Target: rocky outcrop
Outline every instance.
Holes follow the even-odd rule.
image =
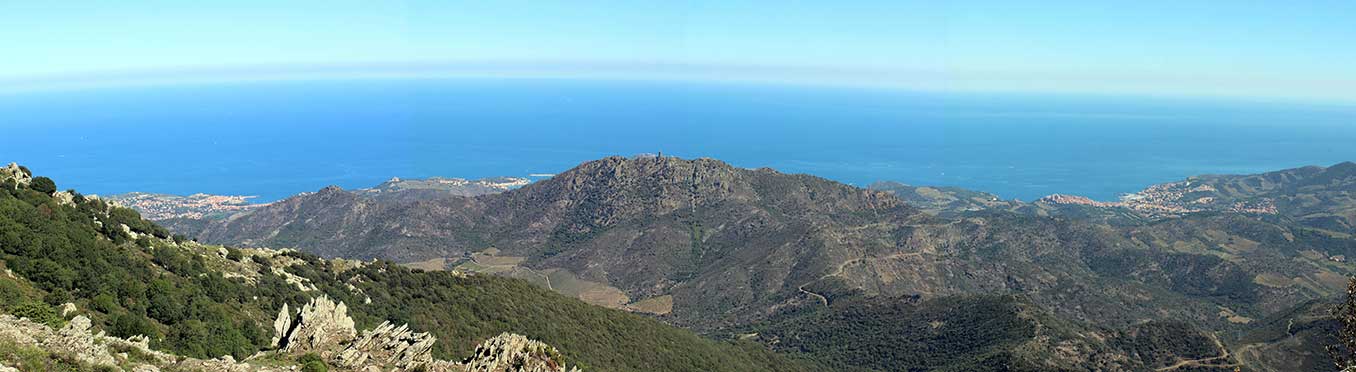
[[[0,169],[0,183],[4,183],[7,181],[12,181],[19,186],[25,186],[30,184],[32,180],[31,174],[25,170],[16,163],[9,163],[8,165]]]
[[[91,320],[79,314],[71,319],[66,326],[56,330],[42,324],[0,313],[0,342],[12,343],[16,347],[34,352],[50,354],[52,357],[103,369],[145,372],[167,370],[206,371],[281,371],[276,368],[238,362],[228,356],[211,360],[202,360],[174,355],[150,349],[148,337],[136,336],[126,339],[108,336],[102,332],[92,333]],[[20,363],[12,365],[21,371],[42,370],[43,366],[22,365],[27,361],[6,360],[0,363]],[[134,360],[127,355],[131,350],[142,357]],[[0,367],[0,372],[9,371]]]
[[[322,294],[303,307],[296,319],[292,319],[288,306],[284,305],[274,323],[275,336],[279,341],[277,352],[293,355],[315,353],[340,368],[357,371],[380,370],[409,370],[419,368],[435,372],[460,372],[465,371],[488,372],[566,372],[561,354],[552,346],[515,334],[505,333],[490,339],[478,346],[473,356],[461,362],[456,362],[434,359],[431,353],[437,338],[429,334],[411,330],[408,325],[397,325],[386,322],[357,336],[354,330],[354,321],[348,316],[346,304],[336,303]],[[251,359],[266,356],[265,352]]]
[[[64,327],[57,331],[55,337],[48,338],[43,344],[45,349],[65,352],[75,356],[77,360],[97,366],[115,366],[117,362],[104,346],[96,344],[96,339],[104,338],[103,331],[96,335],[91,335],[91,321],[83,316],[76,316]]]
[[[288,332],[285,340],[281,345],[283,351],[289,353],[296,353],[317,352],[324,356],[337,349],[339,345],[346,343],[354,339],[357,335],[354,322],[347,314],[347,307],[343,302],[336,303],[323,295],[314,299],[303,307],[295,323]]]
[[[560,364],[561,356],[558,350],[551,346],[541,342],[529,339],[522,335],[503,333],[480,344],[476,349],[472,357],[461,363],[462,371],[475,372],[548,372],[566,371],[564,367]],[[569,371],[579,371],[576,367]]]
[[[282,341],[284,341],[288,331],[290,331],[292,327],[292,315],[287,304],[284,304],[273,324],[274,330],[274,334],[271,340],[271,347],[277,348]]]
[[[59,191],[52,194],[53,200],[57,202],[59,205],[74,206],[76,205],[75,200],[75,196],[72,192],[68,191]]]
[[[505,333],[488,340],[477,347],[472,357],[460,362],[433,359],[431,351],[437,339],[429,334],[412,331],[406,324],[399,326],[386,322],[355,337],[353,331],[353,320],[348,317],[345,306],[322,296],[315,299],[303,308],[297,319],[279,323],[293,325],[283,340],[284,349],[261,353],[245,361],[238,361],[228,355],[213,359],[195,359],[152,350],[146,336],[136,336],[126,339],[104,335],[103,331],[93,332],[90,319],[77,314],[66,326],[56,330],[42,324],[0,313],[0,341],[50,354],[54,357],[94,367],[141,372],[168,370],[245,372],[250,371],[295,371],[297,366],[277,365],[278,360],[289,360],[296,355],[315,352],[340,371],[385,371],[422,369],[434,372],[566,372],[561,354],[552,346],[515,334]],[[0,362],[0,372],[31,369],[22,364],[15,364],[16,370]],[[280,352],[287,354],[285,358],[263,358]],[[280,311],[280,318],[291,318],[287,309]],[[140,355],[136,360],[129,359],[128,353]],[[268,359],[261,363],[250,363],[257,358]],[[578,372],[577,367],[567,371]]]
[[[388,322],[384,322],[375,329],[364,331],[362,335],[338,355],[341,366],[354,367],[371,364],[388,365],[404,369],[412,368],[433,362],[431,351],[436,339],[427,333],[419,333],[408,329],[408,325],[402,325],[398,327]]]

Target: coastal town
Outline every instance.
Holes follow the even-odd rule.
[[[251,203],[252,196],[212,195],[200,193],[186,196],[137,192],[107,196],[105,199],[138,211],[145,218],[152,220],[163,220],[179,218],[200,219],[226,215],[268,205],[267,203]]]
[[[1278,213],[1274,200],[1266,198],[1246,201],[1227,201],[1216,197],[1218,190],[1207,184],[1194,184],[1190,180],[1153,185],[1138,192],[1123,195],[1119,201],[1111,202],[1096,201],[1082,196],[1056,194],[1041,198],[1037,202],[1065,205],[1082,205],[1107,208],[1126,208],[1151,218],[1176,216],[1191,213],[1206,211],[1223,211],[1252,214],[1274,214]]]

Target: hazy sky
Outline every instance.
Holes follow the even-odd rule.
[[[884,85],[921,89],[1226,95],[1356,101],[1356,1],[1038,1],[654,1],[293,1],[207,0],[185,1],[0,1],[0,88],[104,80],[248,79],[324,75],[422,76],[471,75],[779,80]]]

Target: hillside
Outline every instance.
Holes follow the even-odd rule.
[[[524,281],[488,276],[412,270],[383,261],[326,260],[308,254],[284,250],[226,248],[173,238],[166,230],[139,217],[136,212],[70,191],[58,192],[54,182],[13,165],[0,174],[0,269],[0,311],[33,320],[5,319],[13,328],[0,332],[0,362],[25,368],[90,368],[111,365],[129,368],[137,364],[168,366],[151,351],[182,355],[173,367],[191,370],[218,370],[214,364],[254,370],[291,362],[314,351],[330,366],[382,362],[379,345],[412,349],[395,360],[423,360],[434,370],[463,363],[475,364],[473,349],[479,343],[513,355],[515,345],[527,345],[527,356],[553,366],[545,370],[576,366],[588,370],[624,371],[687,370],[795,370],[803,368],[756,345],[712,341],[643,317],[596,307],[543,290]],[[123,354],[83,350],[70,354],[52,344],[68,340],[87,345],[137,344],[139,335],[150,359],[102,358],[72,360],[72,355]],[[509,331],[560,348],[558,352],[514,337],[497,337]],[[291,326],[283,326],[287,307],[304,307]],[[408,323],[412,331],[430,333],[422,336],[382,326],[389,321],[392,325]],[[303,348],[299,342],[279,342],[279,338],[308,340]]]
[[[1247,209],[1281,216],[1304,226],[1322,229],[1348,235],[1356,234],[1356,163],[1346,162],[1324,168],[1314,166],[1284,170],[1254,175],[1217,175],[1193,177],[1183,181],[1197,186],[1191,191],[1172,200],[1179,203],[1194,202],[1201,205],[1193,208],[1215,211]]]
[[[1047,216],[996,209],[976,210],[953,216],[932,216],[886,192],[860,189],[816,177],[737,168],[711,159],[610,158],[589,162],[549,179],[509,192],[470,198],[450,197],[386,203],[333,188],[284,201],[209,227],[199,238],[207,241],[290,246],[328,256],[391,259],[433,269],[496,273],[535,281],[541,286],[598,304],[656,314],[666,322],[712,334],[732,334],[773,322],[786,310],[831,306],[842,298],[914,296],[935,299],[982,294],[1020,294],[1064,321],[1117,333],[1151,319],[1181,321],[1178,332],[1212,332],[1227,348],[1252,329],[1252,323],[1303,301],[1335,297],[1356,268],[1329,257],[1356,253],[1352,239],[1261,215],[1223,211],[1185,215],[1181,218],[1109,224],[1102,220],[1057,214]]]
[[[968,212],[996,209],[1011,209],[1020,207],[1025,204],[1016,200],[1004,200],[993,194],[956,187],[943,187],[915,186],[892,181],[880,181],[868,185],[866,189],[890,192],[908,204],[931,214],[947,217],[956,217]]]

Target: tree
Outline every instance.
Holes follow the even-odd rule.
[[[1339,370],[1356,367],[1356,277],[1352,277],[1349,283],[1345,302],[1333,310],[1333,314],[1342,324],[1337,334],[1338,344],[1326,346],[1326,349],[1331,356]]]
[[[56,185],[53,180],[47,177],[43,177],[39,177],[33,178],[30,184],[30,188],[32,189],[49,195],[55,193],[57,189]]]
[[[110,333],[115,336],[125,338],[140,335],[144,335],[149,337],[158,338],[159,333],[149,320],[144,317],[127,313],[120,313],[114,317],[110,329]]]

